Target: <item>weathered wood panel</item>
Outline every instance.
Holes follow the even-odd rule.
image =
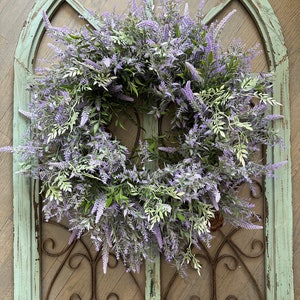
[[[300,140],[300,124],[299,120],[300,110],[300,83],[299,85],[300,72],[300,1],[296,0],[281,1],[279,0],[269,0],[274,9],[280,22],[288,51],[289,58],[290,78],[290,94],[291,116],[291,145],[292,167],[293,198],[294,230],[293,229],[294,236],[294,277],[295,299],[300,299],[300,217],[299,219],[300,211]]]
[[[26,18],[33,4],[34,0],[18,0],[14,1],[6,0],[1,0],[0,3],[0,146],[8,145],[12,143],[12,138],[13,94],[13,66],[14,54],[20,32]],[[12,191],[12,155],[1,152],[0,157],[0,241],[0,294],[1,299],[9,300],[13,299],[13,209],[12,200],[13,196]]]

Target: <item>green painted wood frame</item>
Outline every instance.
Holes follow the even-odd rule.
[[[289,76],[287,51],[279,23],[272,8],[267,0],[240,0],[255,21],[265,43],[265,47],[269,61],[270,71],[274,72],[274,97],[283,105],[275,109],[274,113],[282,114],[285,118],[282,122],[275,125],[282,137],[285,144],[285,149],[267,149],[267,162],[289,161],[286,165],[275,172],[276,180],[267,178],[266,185],[267,208],[266,233],[266,299],[273,300],[280,299],[290,300],[294,299],[293,276],[293,258],[292,239],[293,227],[290,145]],[[39,217],[37,208],[38,188],[31,180],[17,173],[20,168],[17,155],[14,155],[13,163],[14,207],[14,300],[35,300],[41,298],[40,260],[38,252],[39,242],[38,236],[39,230]],[[14,91],[14,116],[13,127],[14,133],[13,140],[14,146],[21,144],[23,135],[26,129],[26,121],[19,112],[20,109],[26,110],[30,99],[30,95],[26,88],[28,83],[28,79],[32,76],[33,61],[44,31],[42,16],[42,11],[46,11],[48,15],[52,16],[62,3],[66,2],[81,15],[88,19],[88,11],[76,0],[37,0],[22,30],[16,50],[14,68],[15,72]],[[204,17],[207,23],[229,4],[232,0],[225,0],[215,7]],[[145,295],[145,299],[151,299],[151,295]],[[160,288],[158,283],[156,289]],[[157,295],[161,294],[157,290]]]

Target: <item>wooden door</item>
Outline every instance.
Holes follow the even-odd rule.
[[[266,292],[267,288],[265,262],[266,252],[265,237],[267,233],[263,230],[247,230],[233,227],[227,224],[213,232],[215,236],[210,247],[203,244],[201,250],[195,250],[202,264],[201,277],[194,271],[189,269],[187,277],[181,278],[170,265],[161,260],[160,267],[160,299],[176,300],[219,299],[266,299]],[[114,255],[110,255],[108,274],[104,275],[102,271],[101,260],[101,253],[96,252],[88,239],[83,238],[72,243],[68,244],[70,234],[65,226],[52,221],[46,223],[41,221],[39,254],[41,258],[42,299],[105,299],[109,300],[118,299],[159,299],[144,294],[148,291],[145,289],[147,278],[144,266],[139,274],[127,272],[121,261],[117,261]],[[204,13],[206,21],[220,20],[234,9],[236,12],[226,25],[221,37],[225,48],[233,40],[241,40],[247,48],[256,47],[262,54],[253,60],[253,72],[267,71],[272,67],[261,31],[253,17],[249,8],[245,3],[250,1],[233,1],[211,0],[204,5]],[[52,10],[51,22],[56,26],[69,26],[73,28],[84,25],[84,21],[78,17],[78,11],[84,9],[93,10],[100,14],[106,11],[111,11],[116,8],[120,12],[126,11],[127,7],[124,3],[116,0],[106,1],[67,1]],[[257,213],[261,215],[263,224],[267,217],[266,212],[266,199],[264,193],[264,181],[258,177],[256,191],[250,191],[245,187],[241,187],[240,193],[246,198],[251,198],[256,205]],[[51,56],[51,50],[47,45],[49,40],[45,34],[40,42],[34,58],[34,68],[45,64],[44,59]],[[116,134],[126,144],[131,144],[135,137],[135,131],[133,127],[129,136],[120,129]],[[191,15],[198,9],[199,0],[188,1]]]

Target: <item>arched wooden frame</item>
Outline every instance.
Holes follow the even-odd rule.
[[[279,299],[294,299],[293,276],[293,251],[292,247],[293,239],[291,170],[290,149],[290,120],[289,85],[288,56],[280,26],[272,8],[267,0],[240,0],[255,21],[264,41],[269,63],[270,71],[274,73],[274,98],[283,105],[274,109],[273,113],[284,115],[284,120],[275,124],[285,144],[285,149],[268,149],[267,156],[267,162],[289,161],[286,165],[275,172],[276,180],[267,178],[266,185],[267,209],[266,232],[266,298],[270,300]],[[37,207],[38,191],[33,185],[31,180],[17,173],[19,169],[18,157],[14,154],[13,166],[14,204],[14,299],[40,299],[40,260],[38,252],[39,245],[37,235],[39,231],[39,220]],[[20,109],[26,110],[30,97],[27,87],[28,81],[32,74],[33,60],[37,50],[44,31],[44,27],[42,19],[42,11],[46,11],[49,16],[53,15],[62,2],[66,2],[81,15],[88,18],[88,13],[82,5],[75,0],[37,0],[25,24],[20,36],[15,55],[14,107],[13,140],[15,146],[20,144],[27,125],[25,120],[19,112]],[[205,21],[208,22],[229,4],[232,0],[225,0],[207,14]]]

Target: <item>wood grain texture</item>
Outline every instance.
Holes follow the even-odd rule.
[[[300,124],[299,120],[300,110],[300,83],[299,85],[300,72],[300,1],[296,0],[283,1],[275,0],[269,0],[274,9],[280,22],[288,51],[289,58],[290,80],[290,95],[291,117],[291,145],[292,167],[293,199],[293,218],[294,222],[293,229],[294,252],[293,259],[295,299],[300,299],[300,220],[299,216],[300,212],[300,133]]]
[[[18,0],[14,1],[6,0],[1,0],[0,3],[0,146],[12,145],[12,134],[13,128],[12,124],[13,114],[13,63],[15,50],[20,33],[25,20],[33,4],[34,0]],[[13,176],[12,171],[12,155],[5,153],[0,153],[0,221],[0,298],[7,300],[13,299],[13,203],[12,180]]]

